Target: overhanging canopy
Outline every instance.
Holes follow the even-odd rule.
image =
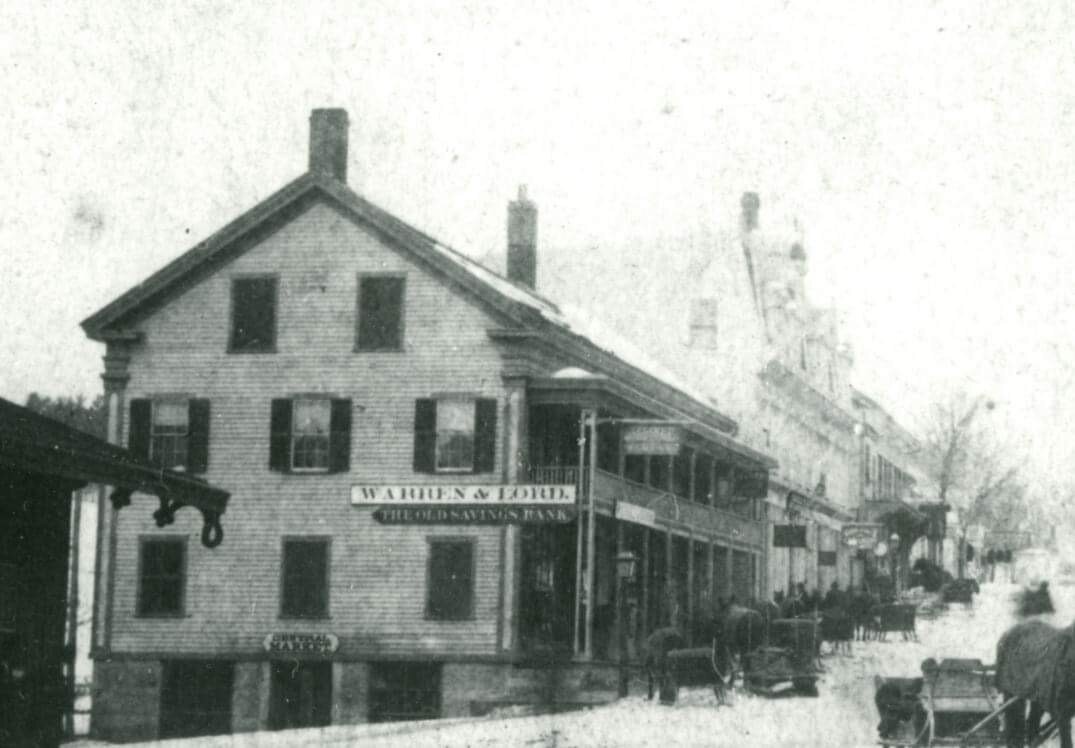
[[[0,398],[0,465],[22,472],[52,476],[80,483],[98,483],[113,486],[112,502],[118,509],[129,504],[131,495],[137,491],[159,497],[160,507],[153,515],[159,527],[171,524],[178,509],[188,505],[198,509],[203,517],[202,543],[209,547],[218,546],[224,536],[219,519],[226,509],[229,493],[192,476],[159,468],[133,455],[127,450]]]

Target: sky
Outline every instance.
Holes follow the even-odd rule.
[[[367,198],[475,258],[503,253],[506,202],[523,182],[540,208],[539,251],[565,256],[596,246],[622,247],[623,262],[646,265],[646,246],[734,226],[741,192],[754,189],[762,196],[762,225],[798,223],[806,238],[813,300],[839,309],[856,358],[856,380],[913,428],[931,401],[954,389],[987,395],[998,404],[991,417],[1014,451],[1043,474],[1062,473],[1075,459],[1071,433],[1075,311],[1068,299],[1075,266],[1069,219],[1075,195],[1075,22],[1066,3],[1028,1],[983,3],[581,3],[154,3],[16,4],[0,10],[0,58],[6,101],[0,113],[0,312],[9,323],[0,339],[0,396],[22,402],[29,392],[93,395],[100,391],[103,347],[84,338],[78,322],[306,169],[309,110],[340,105],[351,113],[349,184]],[[591,307],[624,302],[595,293]]]

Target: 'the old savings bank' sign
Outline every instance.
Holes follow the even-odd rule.
[[[352,504],[359,506],[376,506],[373,516],[378,522],[389,524],[502,524],[570,521],[575,515],[576,489],[574,485],[488,484],[484,485],[358,485],[352,486]]]

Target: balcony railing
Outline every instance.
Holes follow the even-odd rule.
[[[544,485],[576,485],[578,478],[578,468],[574,466],[531,466],[529,469],[530,483]]]

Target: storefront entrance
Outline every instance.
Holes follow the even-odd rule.
[[[524,526],[521,531],[522,562],[519,607],[519,625],[520,641],[524,651],[555,650],[570,652],[573,644],[573,630],[575,595],[576,523],[533,525]]]

